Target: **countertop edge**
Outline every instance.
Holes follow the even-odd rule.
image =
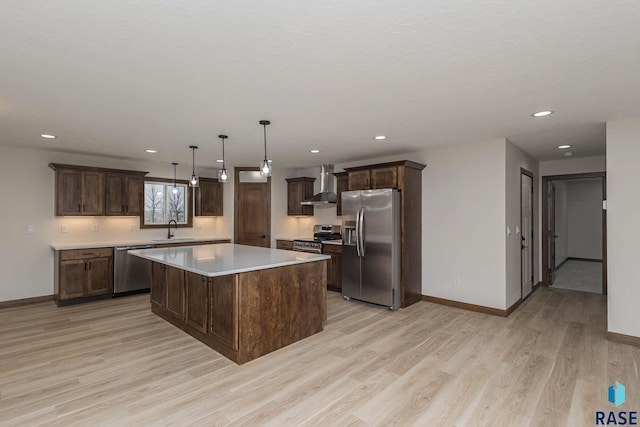
[[[267,269],[291,265],[301,264],[310,262],[314,262],[326,260],[330,260],[332,256],[319,254],[314,259],[295,260],[276,262],[271,264],[254,266],[251,267],[231,269],[219,272],[207,272],[190,267],[185,266],[178,263],[174,263],[141,254],[138,250],[132,250],[127,253],[152,261],[178,268],[187,271],[207,277],[215,277],[241,273]]]
[[[173,242],[181,244],[187,244],[191,242],[216,241],[233,241],[233,238],[223,237],[213,237],[211,238],[187,238],[190,240],[182,240],[178,238],[172,241],[170,240],[142,240],[120,241],[91,242],[83,243],[72,243],[50,244],[51,248],[56,251],[63,250],[85,249],[94,248],[101,248],[127,246],[144,245],[152,245],[169,244]]]

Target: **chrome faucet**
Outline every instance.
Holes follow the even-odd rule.
[[[171,226],[170,228],[172,221],[175,225],[175,229],[177,230],[177,221],[173,219],[168,222],[168,228],[167,239],[170,239],[175,235],[171,233]]]

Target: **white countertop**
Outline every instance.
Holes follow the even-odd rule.
[[[143,245],[149,245],[175,243],[185,244],[190,242],[219,241],[232,240],[231,238],[217,237],[206,237],[184,238],[179,238],[175,237],[171,239],[164,239],[160,238],[156,239],[145,239],[122,241],[85,242],[81,243],[69,243],[51,244],[52,249],[57,250],[64,250],[81,249],[94,248],[117,247]]]
[[[205,276],[213,277],[277,267],[332,259],[327,255],[299,252],[233,244],[213,244],[209,245],[192,246],[169,248],[160,248],[137,250],[129,250],[129,254],[137,256]]]

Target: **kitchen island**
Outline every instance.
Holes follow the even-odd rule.
[[[321,331],[327,315],[326,306],[327,262],[330,256],[232,244],[210,245],[134,250],[129,253],[152,261],[151,311],[240,365]]]

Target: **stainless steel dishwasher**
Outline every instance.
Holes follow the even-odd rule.
[[[151,261],[128,254],[128,250],[153,248],[152,244],[135,246],[115,247],[114,266],[114,287],[113,296],[120,296],[148,291],[150,287],[152,278],[152,272]]]

